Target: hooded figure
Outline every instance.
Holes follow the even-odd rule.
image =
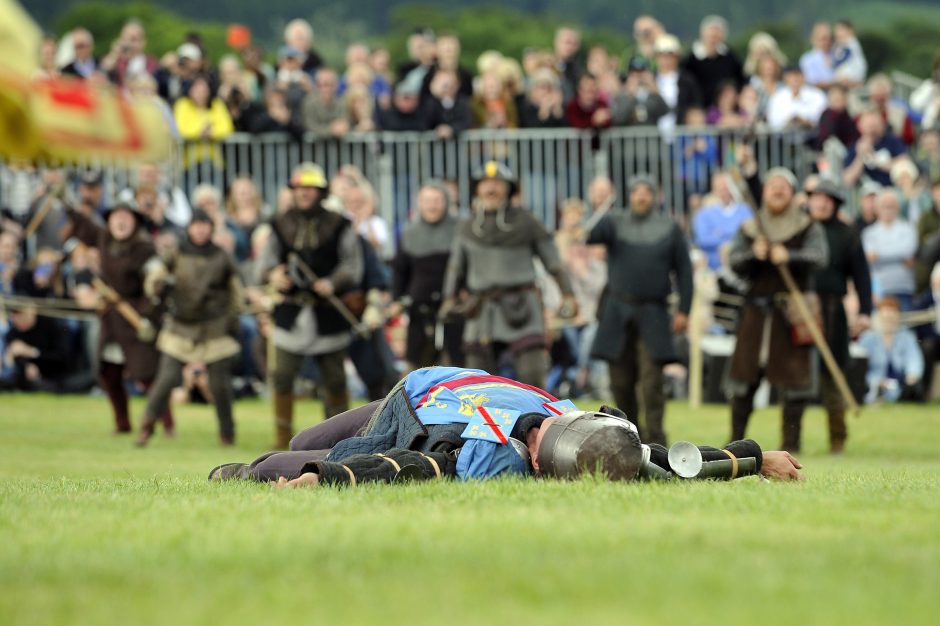
[[[147,322],[151,331],[158,327],[163,310],[146,297],[144,291],[145,272],[152,262],[158,260],[153,242],[143,227],[144,219],[133,204],[120,201],[104,214],[104,226],[79,211],[69,208],[68,215],[72,237],[87,246],[97,248],[100,256],[100,280]],[[154,380],[159,354],[153,343],[153,337],[142,336],[113,304],[101,309],[98,348],[99,383],[107,395],[113,411],[116,433],[130,433],[132,429],[129,414],[126,382],[136,382],[148,389]],[[93,288],[94,278],[89,270],[78,274],[76,281],[78,285]],[[173,421],[169,409],[160,415],[168,434],[173,432]]]
[[[854,284],[859,303],[858,332],[869,328],[872,309],[872,292],[870,271],[859,236],[856,230],[838,218],[838,211],[845,199],[838,183],[824,177],[809,196],[809,215],[824,228],[829,252],[828,264],[814,274],[813,281],[821,304],[822,327],[827,342],[839,367],[844,371],[849,363],[849,350],[850,334],[843,302],[849,279]],[[836,454],[843,452],[847,432],[845,417],[845,402],[825,367],[819,367],[823,405],[827,410],[831,451]]]
[[[765,184],[761,187],[755,172],[750,181],[754,197],[762,197],[762,203],[754,218],[744,223],[732,242],[729,257],[731,268],[749,283],[739,318],[735,349],[731,361],[730,377],[732,400],[732,439],[742,439],[753,407],[753,398],[762,378],[783,389],[783,448],[793,451],[799,450],[800,422],[805,402],[798,394],[810,386],[811,343],[802,339],[797,331],[802,321],[789,299],[789,295],[777,266],[786,263],[801,292],[810,291],[813,274],[827,263],[828,255],[824,229],[802,211],[795,200],[797,181],[791,171],[774,167],[766,173]]]

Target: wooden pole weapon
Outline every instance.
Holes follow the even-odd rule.
[[[156,335],[155,330],[149,320],[143,317],[111,287],[98,277],[92,278],[92,284],[99,292],[106,301],[115,307],[118,312],[137,332],[140,339],[148,343],[153,341]]]

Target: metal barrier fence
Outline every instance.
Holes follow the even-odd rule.
[[[892,84],[892,95],[897,98],[901,99],[905,102],[909,102],[912,94],[921,84],[924,79],[920,77],[901,71],[895,70],[890,73],[890,77]]]
[[[406,221],[417,187],[430,178],[455,180],[459,190],[459,206],[469,207],[471,173],[489,158],[506,162],[519,177],[523,201],[550,229],[555,227],[559,203],[570,197],[585,198],[591,180],[599,173],[610,176],[621,199],[630,178],[640,172],[651,174],[662,186],[662,204],[675,215],[685,215],[694,196],[708,191],[712,173],[732,161],[736,144],[745,140],[752,144],[761,167],[786,166],[802,177],[809,173],[815,154],[806,147],[803,133],[748,133],[701,128],[678,127],[672,136],[663,136],[655,127],[610,129],[599,134],[573,129],[471,130],[454,139],[441,140],[433,133],[387,132],[352,135],[342,139],[298,139],[282,134],[251,135],[236,134],[217,144],[179,144],[164,173],[188,195],[198,183],[210,183],[223,190],[239,174],[252,178],[269,206],[275,206],[279,189],[286,184],[291,168],[302,161],[315,161],[332,177],[346,164],[356,166],[374,186],[379,196],[381,214],[393,225]],[[107,192],[112,195],[132,183],[134,174],[118,163],[84,163],[105,169]],[[0,202],[5,202],[7,189],[0,189]]]

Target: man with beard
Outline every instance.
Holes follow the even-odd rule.
[[[411,368],[427,367],[442,362],[442,351],[446,352],[448,361],[458,363],[462,358],[460,340],[461,325],[455,321],[441,326],[437,319],[438,310],[441,304],[446,268],[459,220],[448,213],[449,192],[441,183],[429,182],[422,186],[416,197],[417,217],[403,229],[398,252],[393,263],[392,298],[407,308],[408,320],[406,359]],[[442,331],[443,337],[436,337]],[[442,345],[436,345],[442,339]]]
[[[844,200],[841,191],[836,183],[823,177],[810,195],[808,204],[811,217],[823,226],[829,250],[829,264],[815,273],[813,280],[816,292],[819,296],[825,337],[839,367],[844,371],[849,363],[849,330],[843,300],[847,292],[847,284],[850,279],[855,287],[859,303],[859,315],[857,321],[857,331],[861,332],[869,327],[872,308],[872,292],[869,268],[859,236],[851,226],[842,222],[837,215],[839,207]],[[830,451],[834,454],[843,453],[847,432],[845,418],[845,401],[828,371],[823,369],[820,379],[823,403],[828,416]]]
[[[152,265],[145,281],[145,293],[154,299],[169,285],[167,317],[156,344],[162,354],[156,380],[149,393],[144,418],[136,445],[145,447],[152,435],[156,417],[166,411],[172,390],[182,383],[182,372],[185,365],[194,363],[205,364],[208,382],[219,425],[220,441],[223,446],[235,445],[235,427],[232,413],[233,393],[231,378],[231,358],[241,351],[235,337],[242,300],[242,289],[238,271],[229,253],[212,243],[213,220],[203,209],[196,209],[178,250],[170,254],[167,259]]]
[[[794,198],[799,185],[792,172],[783,168],[773,168],[766,173],[763,188],[757,178],[756,164],[749,150],[742,149],[738,157],[742,170],[748,174],[753,197],[763,199],[754,218],[744,223],[732,241],[729,257],[731,268],[750,283],[739,319],[735,348],[731,361],[730,378],[732,398],[732,440],[743,438],[753,406],[753,399],[762,378],[781,388],[783,399],[783,448],[790,451],[799,450],[801,418],[806,400],[799,394],[810,385],[811,344],[799,338],[800,315],[796,312],[777,266],[787,264],[800,291],[808,291],[813,273],[826,265],[828,257],[825,233],[822,227],[803,213]]]
[[[517,183],[507,166],[490,160],[474,177],[474,215],[459,226],[444,282],[445,301],[439,314],[445,318],[458,311],[467,319],[463,335],[467,366],[492,372],[496,370],[504,351],[510,352],[517,379],[530,385],[544,386],[548,368],[548,360],[541,298],[537,289],[534,260],[537,256],[564,294],[559,317],[570,318],[576,315],[577,307],[569,279],[562,266],[558,251],[551,236],[529,211],[511,205],[510,200],[517,190]],[[463,297],[457,306],[458,292]]]
[[[275,449],[286,449],[293,434],[293,384],[305,355],[315,355],[324,390],[324,414],[328,418],[347,410],[349,402],[344,364],[350,339],[350,324],[328,299],[358,287],[363,277],[363,254],[357,234],[348,219],[323,207],[329,185],[322,169],[313,163],[302,163],[293,170],[290,182],[295,206],[273,219],[271,236],[259,259],[260,283],[266,283],[285,296],[285,301],[275,307],[273,317],[275,324],[273,339],[275,347],[273,363],[268,364],[272,376],[276,432]]]
[[[692,269],[687,244],[678,226],[665,214],[653,211],[657,190],[655,183],[646,175],[636,175],[630,183],[630,210],[605,215],[590,232],[586,243],[604,245],[608,252],[609,281],[599,309],[599,325],[592,351],[593,356],[609,361],[611,386],[617,404],[635,424],[639,425],[636,387],[639,382],[643,399],[645,422],[641,431],[644,440],[665,445],[666,437],[663,427],[664,403],[662,365],[678,360],[672,334],[685,332],[693,293]],[[671,292],[673,275],[679,291],[679,308],[670,321],[667,299]]]
[[[105,214],[105,227],[98,225],[93,217],[74,209],[68,211],[72,236],[83,244],[97,249],[100,256],[100,279],[145,320],[145,325],[136,330],[113,303],[101,310],[98,350],[99,383],[110,401],[114,416],[116,433],[130,433],[132,429],[129,414],[126,381],[137,383],[144,389],[148,389],[155,378],[158,353],[153,344],[155,328],[161,312],[144,294],[144,276],[149,263],[157,259],[153,242],[143,226],[143,217],[129,203],[118,203]],[[79,274],[77,293],[88,292],[95,298],[92,276],[87,272]],[[159,414],[168,435],[172,435],[174,427],[170,406]]]

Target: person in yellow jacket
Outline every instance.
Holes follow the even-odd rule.
[[[186,96],[181,97],[175,102],[173,110],[175,119],[180,135],[187,143],[183,157],[183,167],[190,167],[203,162],[209,162],[220,169],[223,165],[222,153],[216,142],[230,135],[234,130],[233,123],[224,103],[218,97],[212,97],[210,86],[205,76],[196,76],[190,85]]]

